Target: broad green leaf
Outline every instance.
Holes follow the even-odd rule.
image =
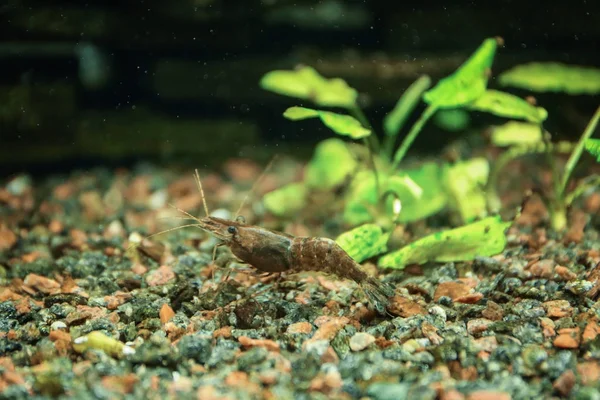
[[[468,261],[480,256],[493,256],[499,254],[505,249],[507,242],[505,231],[513,222],[503,222],[499,216],[492,216],[471,224],[454,229],[432,234],[422,238],[394,252],[385,255],[379,259],[378,266],[385,268],[401,269],[411,264],[423,264],[427,262],[445,262]]]
[[[476,100],[468,105],[467,107],[472,110],[487,112],[498,116],[517,119],[523,119],[530,122],[537,123],[543,122],[547,117],[547,112],[544,108],[534,106],[521,98],[505,92],[493,90],[488,90]]]
[[[489,174],[490,167],[486,158],[474,158],[469,160],[459,162],[453,165],[449,165],[444,169],[443,180],[443,184],[449,196],[450,204],[451,208],[457,211],[463,223],[468,223],[477,218],[485,217],[487,212],[485,188]]]
[[[496,126],[492,128],[491,140],[492,144],[499,147],[520,146],[529,146],[541,143],[543,139],[541,127],[537,124],[525,122],[514,121],[510,121],[500,126]]]
[[[451,132],[457,132],[463,130],[467,128],[470,122],[470,116],[468,112],[461,108],[457,109],[441,109],[436,112],[433,118],[436,125],[441,128]]]
[[[600,68],[584,67],[551,62],[535,62],[517,66],[501,74],[498,80],[501,85],[526,89],[538,92],[564,92],[573,95],[587,94],[592,95],[600,93]]]
[[[283,114],[285,118],[295,121],[310,118],[319,117],[326,126],[338,134],[344,136],[348,136],[353,139],[359,139],[364,138],[370,135],[371,131],[363,127],[359,121],[351,116],[347,115],[339,114],[333,112],[318,110],[296,106],[288,108]]]
[[[360,263],[370,258],[387,251],[387,243],[391,233],[384,233],[380,226],[373,224],[365,224],[343,233],[336,238],[336,242],[357,262]]]
[[[278,70],[272,71],[264,75],[260,81],[260,86],[264,89],[283,95],[311,101],[320,106],[325,107],[332,107],[353,108],[356,104],[358,93],[343,80],[338,78],[329,79],[323,78],[313,67],[305,66],[294,70]]]
[[[440,211],[445,207],[447,199],[441,184],[441,171],[437,163],[425,163],[419,168],[403,171],[391,176],[379,175],[380,194],[392,193],[401,201],[401,211],[396,221],[402,223],[411,222],[428,217]],[[343,215],[344,221],[351,225],[357,225],[368,222],[375,222],[386,227],[386,223],[391,221],[394,215],[394,196],[387,196],[384,201],[379,201],[375,177],[372,171],[361,171],[355,177],[346,195],[346,202]]]
[[[305,170],[304,180],[307,187],[322,190],[328,190],[334,188],[343,184],[347,178],[357,167],[357,162],[349,150],[346,142],[338,138],[332,138],[323,141],[318,144],[312,159],[308,164]]]
[[[400,98],[390,113],[385,116],[384,121],[384,130],[387,136],[396,136],[412,112],[420,102],[423,92],[429,88],[431,84],[431,80],[429,76],[425,75],[415,81],[404,93]]]
[[[263,203],[268,211],[277,216],[289,216],[300,211],[305,206],[307,194],[307,190],[303,183],[295,182],[296,183],[291,183],[273,191],[266,193],[263,197]]]
[[[591,154],[596,157],[597,157],[597,161],[600,162],[600,139],[587,139],[585,142],[585,149]]]
[[[472,102],[482,95],[485,92],[491,68],[497,48],[497,41],[494,37],[485,40],[472,56],[452,74],[445,78],[441,79],[435,87],[425,93],[423,97],[424,101],[429,104],[434,104],[439,108],[454,108],[463,106]]]

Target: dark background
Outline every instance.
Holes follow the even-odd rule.
[[[486,37],[502,36],[506,46],[498,51],[493,71],[496,76],[507,68],[527,61],[558,61],[581,65],[600,66],[600,6],[598,1],[415,1],[183,0],[109,1],[9,0],[0,5],[0,167],[3,174],[24,170],[29,172],[58,170],[94,164],[125,164],[140,160],[160,162],[189,162],[201,166],[219,163],[230,157],[270,158],[274,151],[308,158],[314,144],[332,134],[317,123],[297,124],[280,117],[285,108],[300,102],[260,90],[257,83],[263,74],[275,68],[291,68],[300,63],[311,65],[328,77],[342,77],[362,93],[361,101],[367,114],[376,127],[408,85],[424,72],[435,80],[455,70]],[[548,128],[559,137],[577,137],[598,104],[598,96],[536,95],[539,103],[549,110]],[[434,151],[456,137],[428,125],[429,137],[418,141],[415,151]],[[473,115],[473,126],[489,124],[489,117]]]

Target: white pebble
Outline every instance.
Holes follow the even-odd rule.
[[[51,324],[51,331],[65,329],[67,328],[67,326],[64,322],[60,321],[56,321]]]
[[[359,332],[352,336],[350,340],[349,345],[352,351],[358,352],[363,350],[373,343],[374,343],[376,339],[373,335],[363,332]]]

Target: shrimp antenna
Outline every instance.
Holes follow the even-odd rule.
[[[195,169],[195,180],[201,195],[203,206],[206,216],[209,217],[209,213],[207,205],[206,200],[201,182],[200,176],[198,170],[199,169]]]
[[[272,166],[275,160],[277,159],[278,155],[275,155],[270,161],[265,168],[261,174],[254,183],[251,188],[242,201],[242,202],[236,212],[235,216],[236,220],[242,209],[246,203],[249,197],[255,190],[259,182],[261,182],[269,170]]]

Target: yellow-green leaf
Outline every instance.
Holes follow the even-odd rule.
[[[347,178],[356,168],[357,162],[349,150],[346,142],[338,138],[332,138],[323,141],[318,144],[312,159],[307,165],[304,176],[304,180],[307,187],[322,190],[328,190],[334,188],[343,184]]]
[[[538,124],[516,121],[510,121],[502,125],[493,127],[491,135],[491,140],[492,144],[499,147],[520,146],[530,146],[542,142],[543,137],[541,128]]]
[[[573,95],[587,94],[592,95],[600,93],[600,69],[596,68],[570,65],[552,62],[535,62],[517,66],[501,74],[498,80],[501,85],[526,89],[538,92],[564,92]]]
[[[596,157],[597,157],[597,161],[600,162],[600,139],[587,139],[585,142],[585,149],[591,154]]]
[[[497,39],[493,38],[489,38],[484,41],[471,57],[452,74],[445,78],[441,79],[435,87],[425,93],[423,96],[424,101],[429,104],[433,104],[439,108],[454,108],[466,105],[474,101],[484,93],[486,89],[491,67],[493,62],[497,47]]]
[[[469,223],[475,219],[486,216],[487,211],[486,204],[485,186],[489,175],[489,162],[484,158],[475,158],[468,160],[459,162],[455,164],[447,166],[444,171],[443,178],[443,185],[449,196],[451,208],[457,211],[463,223]]]
[[[262,77],[260,81],[260,86],[264,89],[283,95],[311,101],[320,106],[327,107],[331,107],[354,108],[358,94],[356,90],[349,86],[344,80],[339,78],[327,79],[322,76],[313,68],[308,66],[304,66],[294,70],[277,70],[269,72]]]
[[[488,90],[467,107],[472,110],[487,112],[502,117],[518,119],[523,119],[530,122],[539,123],[543,122],[548,116],[547,111],[543,108],[532,105],[523,99],[506,92],[494,90]]]
[[[295,182],[286,185],[273,191],[266,193],[263,197],[263,202],[266,209],[273,214],[279,216],[289,216],[300,211],[305,206],[307,193],[306,187],[303,183]]]
[[[317,110],[301,107],[290,107],[283,114],[285,118],[296,121],[311,118],[319,117],[326,126],[338,134],[344,136],[348,136],[353,139],[360,139],[369,136],[372,132],[368,129],[363,127],[359,121],[353,117],[348,115],[340,114],[328,111]]]
[[[422,238],[394,252],[385,255],[379,259],[378,266],[385,268],[401,269],[411,264],[423,264],[427,262],[445,262],[468,261],[480,256],[493,256],[499,254],[505,249],[507,242],[505,231],[513,222],[503,222],[499,216],[493,216],[471,224],[454,229],[436,233]]]
[[[387,243],[391,233],[384,233],[380,226],[373,224],[365,224],[343,233],[335,241],[356,261],[359,263],[370,258],[387,251]]]

